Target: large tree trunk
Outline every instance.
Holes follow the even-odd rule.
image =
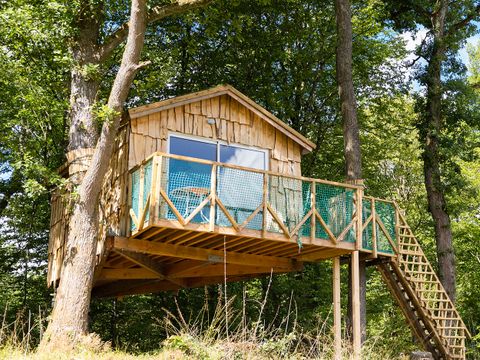
[[[146,0],[132,0],[130,23],[127,42],[120,67],[116,77],[109,97],[106,118],[98,142],[90,137],[88,133],[83,133],[77,138],[72,134],[71,146],[88,146],[91,140],[96,142],[96,148],[91,163],[78,189],[78,198],[76,202],[69,226],[69,233],[66,246],[66,251],[60,283],[58,287],[53,313],[41,346],[43,348],[73,345],[78,342],[87,331],[88,321],[88,315],[93,279],[98,230],[98,200],[104,178],[113,149],[113,144],[119,124],[121,111],[135,74],[139,67],[139,60],[144,41],[146,21]],[[77,114],[86,111],[92,117],[91,108],[87,110],[72,105],[72,109],[77,109]],[[82,92],[89,94],[89,90]],[[96,41],[91,46],[96,46]],[[79,97],[83,100],[87,97]]]
[[[433,31],[433,42],[431,55],[428,65],[426,82],[427,90],[427,96],[425,116],[425,121],[419,125],[424,148],[423,156],[425,184],[428,200],[428,207],[434,221],[440,279],[452,301],[455,301],[456,292],[455,267],[455,259],[452,241],[452,234],[449,214],[446,210],[446,205],[443,186],[442,187],[439,159],[439,137],[443,128],[442,109],[442,94],[441,71],[445,53],[445,20],[448,4],[444,1],[439,1],[439,7],[432,17]]]
[[[352,67],[352,35],[351,12],[349,0],[335,0],[335,7],[337,31],[336,74],[341,106],[341,111],[343,124],[344,142],[345,172],[347,182],[362,184],[362,167],[358,120],[357,122],[356,101],[353,84]],[[363,343],[366,338],[366,262],[361,260],[359,264],[360,278],[360,314],[361,342]],[[347,328],[350,335],[352,331],[352,304],[351,271],[349,271],[349,299],[347,315]]]
[[[103,2],[83,0],[78,4],[80,11],[75,25],[78,31],[71,51],[76,64],[72,70],[69,148],[73,160],[78,159],[79,149],[94,149],[87,172],[73,178],[74,184],[78,186],[74,209],[70,219],[68,238],[66,242],[66,253],[52,315],[40,347],[40,351],[61,346],[74,346],[87,332],[89,307],[93,280],[98,230],[98,202],[104,177],[107,171],[124,104],[136,73],[144,64],[139,63],[147,22],[154,22],[169,16],[207,5],[212,0],[178,0],[151,8],[147,16],[146,9],[146,0],[132,0],[130,20],[122,25],[101,44],[100,35]],[[95,67],[104,63],[125,39],[127,40],[121,63],[115,79],[102,117],[104,121],[99,135],[92,107],[96,101],[99,84]]]

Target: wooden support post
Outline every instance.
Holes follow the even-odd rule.
[[[360,356],[361,352],[361,324],[360,301],[360,279],[359,256],[359,251],[354,251],[351,256],[351,277],[352,285],[351,283],[352,295],[352,319],[353,353],[353,360],[358,360],[362,358]]]
[[[156,223],[163,215],[161,211],[160,206],[161,201],[160,200],[160,190],[162,185],[163,169],[163,156],[161,155],[155,157],[157,163],[155,183],[155,191],[151,193],[154,194],[154,204],[153,202],[154,214],[153,223]]]
[[[144,209],[144,203],[143,205],[144,197],[144,184],[145,168],[143,164],[140,168],[139,188],[138,208],[138,212],[137,217],[140,217]]]
[[[210,204],[209,226],[209,232],[213,232],[215,228],[215,216],[216,196],[216,192],[217,170],[217,165],[213,163],[212,167],[211,176],[211,184],[210,197],[211,195]]]
[[[372,225],[372,253],[374,258],[377,258],[378,247],[377,240],[377,228],[376,213],[375,200],[373,197],[371,200],[371,205]]]
[[[311,185],[311,209],[313,210],[311,220],[311,238],[312,242],[315,239],[316,235],[316,215],[315,215],[317,211],[316,208],[316,182],[312,180]]]
[[[262,238],[265,238],[265,234],[267,230],[266,228],[267,226],[267,217],[268,211],[267,207],[268,195],[267,193],[268,189],[268,174],[264,172],[263,177],[263,208],[262,229]]]
[[[341,360],[341,308],[340,275],[340,257],[334,257],[333,260],[333,310],[334,322],[333,326],[334,338],[334,360]]]
[[[156,221],[156,213],[155,209],[157,202],[157,190],[156,192],[157,184],[157,178],[159,172],[158,169],[158,158],[159,157],[155,156],[152,159],[152,177],[150,193],[149,210],[149,219],[148,224],[154,224]]]
[[[133,190],[132,182],[133,184],[132,177],[132,173],[128,173],[128,182],[127,199],[128,197],[127,204],[128,213],[129,215],[133,212],[132,207],[132,188]],[[132,234],[131,233],[132,225],[131,227],[132,221],[135,225],[135,221],[131,218],[133,217],[129,216],[129,221],[127,221],[127,225],[125,233],[128,237]]]
[[[363,248],[363,189],[357,189],[356,192],[356,214],[357,218],[356,235],[356,249],[359,250]]]
[[[396,203],[395,205],[394,203],[395,215],[395,231],[396,239],[395,239],[397,246],[398,251],[400,248],[400,223],[399,208]],[[397,253],[397,261],[400,262],[401,255],[399,251]]]

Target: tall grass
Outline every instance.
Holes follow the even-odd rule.
[[[207,296],[202,308],[194,315],[185,316],[177,302],[175,312],[162,308],[163,317],[156,320],[158,325],[165,329],[166,338],[156,352],[133,356],[126,351],[112,350],[107,343],[103,342],[94,334],[87,336],[74,351],[59,350],[55,353],[39,353],[35,351],[46,325],[44,313],[40,311],[35,315],[30,312],[18,313],[14,321],[7,321],[7,307],[3,313],[0,331],[0,359],[30,359],[35,360],[64,359],[106,359],[110,360],[129,359],[263,359],[333,359],[333,337],[328,314],[327,319],[319,319],[315,329],[306,331],[297,323],[298,308],[292,292],[289,299],[287,315],[279,320],[276,315],[272,320],[267,322],[264,316],[271,284],[271,280],[263,298],[253,304],[247,302],[246,290],[244,289],[240,308],[232,306],[236,298],[226,296],[225,288],[219,285],[219,292],[213,314],[209,312],[210,307]],[[374,360],[407,359],[401,355],[394,357],[381,344],[382,338],[375,337],[369,339],[363,348],[363,359]],[[342,347],[342,359],[352,359],[349,342],[345,341]],[[251,317],[246,315],[253,310],[258,315]]]
[[[164,348],[179,351],[187,358],[204,359],[333,359],[333,335],[327,318],[318,322],[317,328],[312,331],[305,331],[298,325],[296,315],[298,311],[292,293],[287,316],[280,321],[267,323],[262,317],[268,295],[268,291],[259,306],[257,318],[251,319],[246,318],[246,304],[244,295],[242,309],[233,309],[234,298],[230,298],[227,302],[218,301],[213,316],[209,316],[207,302],[196,315],[186,318],[178,306],[175,314],[163,308],[166,315],[158,321],[164,326],[167,337],[163,344]],[[378,346],[381,339],[377,337],[368,340],[363,349],[363,358],[373,360],[406,359],[403,355],[392,357],[389,353]],[[349,342],[345,341],[342,347],[342,359],[352,359]]]

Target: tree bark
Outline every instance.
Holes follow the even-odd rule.
[[[87,333],[89,307],[93,278],[98,231],[98,199],[103,181],[113,149],[114,140],[119,124],[121,111],[136,72],[139,67],[140,54],[143,47],[146,22],[146,0],[133,0],[131,6],[130,27],[127,42],[120,67],[114,82],[108,101],[108,106],[112,111],[112,117],[104,122],[100,136],[89,168],[78,190],[78,200],[74,208],[69,228],[65,260],[52,315],[40,348],[74,345]]]
[[[80,5],[80,11],[76,25],[78,30],[71,49],[71,53],[74,63],[71,73],[70,96],[70,110],[69,115],[70,119],[69,138],[69,143],[68,147],[69,151],[85,148],[95,148],[98,138],[98,131],[92,111],[94,105],[96,100],[99,87],[99,80],[88,72],[89,67],[92,71],[95,66],[99,66],[97,45],[100,32],[101,20],[101,6],[97,5],[93,8],[89,5],[88,1],[82,1]]]
[[[349,0],[335,0],[335,6],[337,30],[336,72],[338,89],[340,98],[342,119],[343,121],[345,168],[346,180],[355,180],[362,179],[362,167],[358,120],[357,122],[356,101],[354,90],[352,71],[352,29],[350,4]]]
[[[94,5],[89,1],[83,1],[79,4],[80,12],[76,23],[78,35],[71,50],[76,64],[72,70],[69,151],[87,148],[95,148],[85,175],[74,180],[78,186],[76,199],[69,225],[69,233],[66,242],[66,252],[60,280],[50,321],[39,348],[44,351],[53,348],[75,346],[87,332],[88,316],[95,263],[98,232],[98,202],[103,182],[113,150],[114,142],[118,129],[124,104],[137,71],[148,63],[140,63],[140,57],[143,46],[147,22],[153,22],[168,16],[181,13],[207,4],[212,0],[178,0],[171,3],[153,7],[147,15],[146,0],[132,0],[129,22],[123,25],[101,45],[99,40],[102,23],[102,2],[93,2],[100,5]],[[100,133],[92,109],[97,97],[100,80],[96,68],[109,58],[115,48],[127,38],[120,66],[111,89],[104,115],[105,120]]]
[[[456,292],[455,267],[455,258],[453,246],[450,218],[446,208],[446,204],[441,177],[439,154],[439,139],[443,127],[442,110],[442,91],[441,72],[445,54],[445,21],[448,5],[445,0],[440,0],[438,4],[438,10],[432,15],[433,35],[433,42],[431,54],[428,64],[426,81],[427,93],[426,109],[424,122],[420,124],[420,131],[424,148],[423,155],[425,184],[428,201],[428,207],[434,222],[439,270],[439,276],[441,281],[452,301],[455,302]]]
[[[343,122],[345,169],[345,173],[347,182],[357,183],[362,184],[362,171],[361,152],[359,134],[359,128],[356,109],[356,99],[354,91],[352,68],[352,34],[351,11],[349,0],[335,0],[335,8],[337,31],[336,68],[337,83],[341,107],[341,113]],[[366,261],[359,261],[360,283],[360,315],[361,343],[365,342],[366,336]],[[347,328],[351,339],[352,329],[352,302],[351,271],[349,271],[349,290],[347,320]]]

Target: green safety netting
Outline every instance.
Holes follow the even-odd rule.
[[[162,165],[162,179],[161,184],[162,188],[166,190],[167,195],[181,215],[186,218],[209,196],[211,189],[211,181],[212,165],[193,162],[183,160],[164,158]],[[202,209],[191,221],[193,223],[208,223],[210,207],[208,202]],[[171,208],[164,205],[164,201],[162,198],[160,217],[177,220],[177,218]]]
[[[139,219],[141,215],[139,212],[140,183],[141,179],[141,167],[131,173],[132,181],[132,188],[131,203],[133,211],[138,219]],[[152,179],[152,171],[153,161],[151,160],[143,166],[144,176],[143,188],[142,207],[144,210],[150,192]],[[146,223],[149,219],[150,211],[148,208],[145,217]],[[135,225],[133,221],[131,221],[131,229],[132,231],[136,229]]]
[[[393,204],[388,202],[376,201],[375,204],[375,210],[377,215],[380,219],[384,225],[387,231],[394,243],[396,243],[395,222],[395,209]],[[379,252],[394,254],[394,251],[388,239],[382,230],[381,230],[379,225],[377,225],[377,248]]]
[[[302,195],[302,180],[274,175],[268,175],[268,202],[273,211],[277,216],[278,220],[282,222],[289,231],[293,230],[301,220],[305,214],[304,203]],[[266,225],[267,231],[276,232],[282,232],[280,227],[270,212],[267,215]]]
[[[375,200],[375,209],[376,215],[380,218],[392,240],[396,243],[395,224],[395,209],[392,203]],[[377,222],[376,224],[377,246],[377,252],[392,254],[395,252],[394,251],[388,239]],[[362,245],[364,249],[373,250],[373,239],[372,237],[373,223],[370,221],[364,230],[362,236]],[[362,210],[363,224],[371,214],[371,200],[364,198],[363,201],[363,212]]]
[[[337,237],[338,237],[351,222],[353,217],[354,209],[354,201],[355,191],[352,189],[347,189],[343,187],[324,183],[316,183],[316,195],[315,199],[316,209],[324,221],[331,232]],[[315,238],[329,239],[327,232],[325,230],[317,220],[316,231]],[[342,241],[351,242],[356,242],[355,227],[352,227],[347,233]]]
[[[370,221],[363,231],[362,236],[362,247],[365,249],[372,250],[373,248],[373,240],[372,236],[373,232],[373,223],[374,222]],[[363,198],[362,205],[362,224],[366,224],[365,223],[370,216],[371,214],[371,200],[369,199]]]
[[[138,219],[139,213],[139,200],[140,178],[140,169],[137,169],[137,170],[131,173],[132,184],[131,199],[131,207],[133,211],[137,217]],[[135,225],[133,221],[131,221],[131,231],[134,231],[136,229]]]
[[[311,200],[312,182],[283,176],[266,174],[222,166],[218,166],[216,171],[216,191],[218,199],[222,202],[230,216],[240,225],[262,205],[264,177],[266,176],[267,188],[267,200],[277,218],[276,220],[268,210],[265,219],[266,231],[281,233],[282,229],[277,220],[281,222],[291,233],[311,210]],[[186,218],[210,195],[212,179],[212,165],[177,159],[163,158],[160,185],[181,215]],[[355,191],[338,186],[316,182],[316,209],[332,233],[338,237],[351,222],[354,214],[354,199]],[[132,209],[139,218],[140,168],[132,173]],[[152,183],[152,160],[144,165],[144,180],[143,205],[145,205]],[[160,218],[173,220],[177,219],[174,213],[163,198],[157,194]],[[194,223],[208,223],[210,215],[210,202],[208,201],[201,211],[190,221]],[[262,230],[263,216],[263,206],[245,227],[249,229]],[[218,205],[215,208],[215,225],[228,227],[233,226]],[[310,217],[298,231],[299,242],[303,236],[310,236]],[[317,221],[315,238],[328,239],[328,234]],[[343,241],[355,242],[355,230],[353,226],[346,234]],[[132,221],[132,230],[136,229]],[[149,216],[148,211],[146,215],[147,221]]]
[[[217,169],[217,196],[236,223],[240,225],[250,217],[263,202],[263,181],[264,175],[261,173],[219,166]],[[260,211],[247,223],[246,228],[256,230],[262,230],[263,215],[263,211]],[[216,224],[220,226],[232,226],[224,212],[220,210],[217,205],[217,213]]]

